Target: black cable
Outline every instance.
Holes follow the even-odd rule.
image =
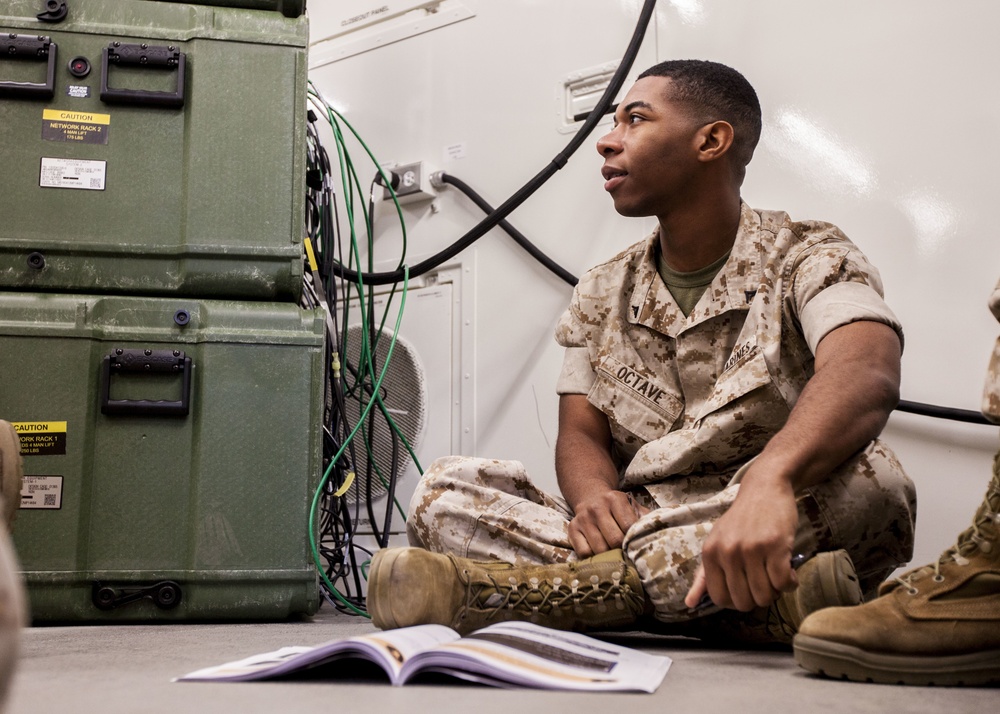
[[[563,150],[540,172],[482,221],[449,247],[435,255],[411,267],[408,274],[411,279],[434,269],[467,248],[497,225],[534,193],[559,170],[563,168],[571,157],[602,119],[616,96],[633,64],[655,8],[656,0],[645,0],[632,37],[621,62],[604,93],[582,126]],[[395,283],[403,280],[405,274],[401,268],[391,272],[361,274],[339,263],[332,268],[336,275],[356,282],[360,280],[371,286]]]
[[[376,409],[371,409],[368,414],[367,429],[363,431],[366,447],[366,458],[364,480],[365,496],[369,522],[373,537],[383,547],[383,535],[379,528],[374,511],[373,494],[373,481],[376,476],[375,456],[372,443],[375,433]],[[379,370],[377,344],[380,335],[376,334],[374,295],[374,290],[369,290],[366,295],[367,307],[364,317],[367,324],[367,351],[369,362],[362,371],[374,381]],[[369,211],[365,217],[368,239],[368,265],[370,271],[373,267],[374,251],[371,220],[374,214],[374,195],[377,182],[373,180],[369,189]],[[362,408],[361,394],[368,392],[373,400],[376,396],[373,389],[367,389],[367,381],[358,396],[358,406]]]
[[[364,479],[365,499],[369,522],[373,537],[380,546],[384,547],[382,532],[379,528],[374,510],[373,493],[373,482],[376,477],[375,458],[372,441],[374,436],[375,416],[375,409],[370,409],[368,417],[368,427],[364,435],[366,446],[366,471]]]
[[[996,426],[986,418],[982,413],[970,410],[939,406],[917,402],[901,400],[895,410],[903,412],[943,419],[962,422]]]
[[[389,479],[386,489],[386,507],[382,531],[384,535],[380,545],[384,548],[388,546],[395,499],[395,495],[397,480],[397,471],[399,467],[399,438],[396,432],[390,428],[392,444]]]
[[[362,586],[360,576],[360,568],[358,567],[355,552],[356,546],[353,541],[353,525],[350,515],[349,507],[344,499],[340,499],[340,503],[341,517],[345,525],[345,529],[349,528],[352,529],[351,533],[344,541],[348,551],[347,556],[350,562],[348,567],[353,575],[356,589],[359,598],[362,590]]]
[[[389,476],[386,485],[386,505],[383,528],[379,529],[373,507],[374,495],[372,490],[376,479],[379,478],[372,441],[375,431],[376,410],[369,412],[367,429],[362,430],[366,445],[365,472],[357,475],[363,482],[357,486],[358,491],[363,487],[372,535],[380,547],[386,547],[389,539],[400,456],[398,436],[394,430],[388,427],[392,445]],[[363,370],[345,359],[344,368],[354,379],[354,385],[348,396],[357,401],[361,410],[362,399],[366,397],[370,400],[375,399],[374,383],[362,377],[368,370]],[[392,419],[381,401],[377,405],[378,411],[387,423]],[[383,386],[380,394],[381,400],[386,399],[388,394]],[[370,345],[373,361],[375,358],[375,344]],[[346,405],[342,402],[342,412],[346,415]],[[353,441],[348,449],[353,453]]]
[[[546,268],[569,285],[574,286],[578,283],[578,278],[553,260],[544,253],[506,220],[502,220],[497,224],[514,239],[517,243]],[[444,172],[439,172],[436,180],[456,187],[487,214],[492,214],[495,209],[481,196],[467,184],[453,176]]]

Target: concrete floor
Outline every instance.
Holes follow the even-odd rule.
[[[857,684],[814,678],[796,667],[789,652],[710,649],[692,640],[649,636],[640,633],[616,635],[615,642],[671,657],[674,662],[661,687],[653,694],[578,694],[529,690],[502,690],[467,684],[390,686],[377,681],[315,681],[236,683],[171,682],[173,678],[197,669],[290,645],[315,645],[331,639],[374,631],[368,620],[341,614],[326,606],[311,620],[262,624],[215,624],[37,627],[24,630],[19,664],[6,710],[7,714],[147,714],[305,712],[404,714],[473,711],[477,714],[524,714],[543,711],[599,712],[639,710],[647,712],[739,712],[777,714],[784,712],[979,712],[997,709],[997,689],[945,689]]]

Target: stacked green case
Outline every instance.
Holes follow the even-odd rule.
[[[305,131],[308,25],[306,17],[285,17],[281,12],[141,0],[66,0],[63,19],[46,21],[36,17],[46,4],[37,0],[6,0],[0,4],[0,126],[4,149],[4,169],[0,174],[0,191],[5,209],[0,220],[0,289],[210,297],[263,300],[297,299],[301,292],[305,181]],[[231,5],[302,9],[302,3],[247,1]]]
[[[307,533],[309,503],[319,475],[321,454],[318,428],[322,411],[323,325],[322,315],[290,304],[114,296],[82,296],[0,292],[0,404],[21,435],[27,478],[14,534],[35,620],[268,619],[316,611],[319,597]]]
[[[14,422],[21,436],[26,476],[14,535],[35,621],[157,621],[278,619],[315,612],[321,599],[308,536],[309,508],[322,469],[323,320],[320,312],[300,308],[304,208],[307,21],[302,0],[217,0],[199,4],[145,0],[7,0],[0,4],[0,133],[5,151],[0,196],[0,418]]]

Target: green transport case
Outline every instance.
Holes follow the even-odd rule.
[[[26,475],[13,534],[35,621],[140,621],[281,619],[316,612],[320,597],[308,534],[309,507],[320,477],[323,355],[323,315],[290,303],[0,292],[0,412],[20,433]]]
[[[301,294],[304,218],[308,24],[306,16],[286,17],[294,3],[245,0],[226,4],[267,9],[145,0],[4,0],[0,5],[0,132],[5,160],[0,182],[0,289],[39,291],[293,301]]]

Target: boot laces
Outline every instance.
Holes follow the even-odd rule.
[[[935,563],[917,569],[893,578],[899,583],[912,595],[916,595],[918,591],[914,583],[925,576],[932,574],[935,582],[942,582],[944,578],[941,569],[943,565],[953,562],[960,566],[968,565],[970,561],[967,556],[978,550],[988,554],[996,547],[997,533],[1000,528],[1000,453],[998,453],[993,469],[994,475],[983,504],[970,527],[960,534],[955,544],[941,555]]]
[[[535,616],[542,614],[557,616],[565,614],[569,608],[576,615],[583,614],[586,606],[595,607],[598,612],[607,612],[609,607],[619,611],[627,610],[626,596],[631,592],[631,587],[622,582],[622,571],[611,572],[610,580],[603,580],[595,573],[582,580],[574,576],[567,581],[560,577],[542,580],[536,577],[529,578],[526,582],[511,576],[504,581],[491,574],[486,575],[490,583],[476,582],[467,584],[465,609],[482,609],[486,611],[486,619],[491,620],[504,611],[508,613]]]

